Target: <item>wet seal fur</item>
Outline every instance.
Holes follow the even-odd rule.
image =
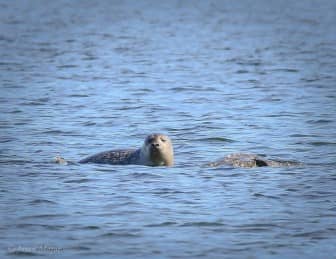
[[[169,137],[163,134],[155,133],[147,136],[141,148],[137,149],[126,149],[106,151],[90,156],[79,161],[79,163],[97,163],[101,164],[122,165],[126,165],[133,164],[137,165],[156,166],[174,166],[174,157],[173,146],[171,141]]]
[[[260,167],[268,166],[273,167],[280,167],[297,166],[302,165],[301,163],[294,161],[277,160],[271,159],[267,159],[263,157],[253,154],[237,153],[233,153],[223,158],[205,165],[212,167],[216,167],[224,165],[229,165],[235,167],[241,167],[245,168]]]

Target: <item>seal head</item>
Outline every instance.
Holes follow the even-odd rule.
[[[143,160],[145,164],[152,166],[174,166],[174,155],[172,143],[168,136],[161,134],[155,133],[147,136],[141,149],[141,155]]]

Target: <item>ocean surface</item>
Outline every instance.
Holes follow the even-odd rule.
[[[0,258],[31,256],[81,258],[229,258],[336,258],[336,1],[247,1],[37,1],[10,1],[0,0]],[[176,165],[172,167],[120,166],[85,164],[58,165],[52,159],[59,154],[68,160],[75,161],[97,152],[113,149],[140,147],[146,135],[153,132],[169,134],[174,144]],[[224,166],[212,168],[202,166],[233,152],[246,152],[302,162],[303,166],[278,168],[267,167],[246,169]]]

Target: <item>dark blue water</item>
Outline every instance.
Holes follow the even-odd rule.
[[[34,255],[84,258],[102,256],[108,257],[211,258],[336,258],[336,1],[171,1],[163,3],[155,1],[0,1],[0,247],[1,258]],[[94,153],[115,148],[140,147],[145,136],[153,132],[161,132],[169,135],[174,142],[176,166],[171,168],[135,166],[83,165],[58,166],[51,161],[59,153],[73,162]],[[205,168],[203,164],[237,151],[265,154],[271,157],[301,161],[304,167],[238,169],[225,167]]]

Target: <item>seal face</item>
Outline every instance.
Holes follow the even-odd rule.
[[[142,147],[138,149],[130,149],[114,150],[102,152],[88,157],[78,162],[81,163],[96,163],[118,165],[123,165],[134,164],[152,166],[173,166],[174,162],[173,146],[171,141],[168,136],[163,134],[159,134],[155,133],[147,136],[144,142]]]
[[[171,141],[168,136],[161,134],[152,134],[148,136],[147,137],[143,145],[141,154],[146,156],[145,161],[149,162],[149,164],[147,165],[157,166],[161,165],[172,166],[174,163],[173,146]]]

